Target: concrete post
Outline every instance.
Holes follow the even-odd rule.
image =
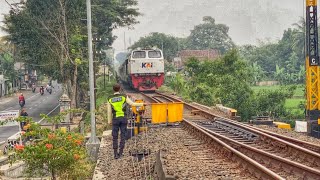
[[[68,95],[64,94],[60,97],[59,101],[60,103],[60,112],[63,112],[69,110],[71,106],[70,102],[71,103],[70,97],[69,99]],[[70,113],[68,113],[65,117],[64,121],[61,122],[65,123],[70,123]]]
[[[89,63],[89,79],[90,99],[90,107],[91,127],[91,135],[89,140],[86,145],[87,147],[88,154],[90,155],[91,160],[96,161],[97,159],[100,145],[100,141],[99,140],[96,136],[96,129],[95,110],[94,83],[94,79],[93,58],[92,40],[91,12],[91,0],[86,0],[87,12],[87,18],[88,38],[88,43]]]

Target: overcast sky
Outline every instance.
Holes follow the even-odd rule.
[[[126,45],[127,47],[135,41],[151,32],[161,32],[181,37],[185,37],[189,35],[191,29],[196,25],[201,23],[203,16],[211,16],[216,19],[216,23],[223,23],[230,27],[230,35],[237,44],[255,44],[260,40],[276,40],[281,38],[284,30],[292,26],[292,24],[298,21],[299,17],[303,16],[304,10],[304,5],[305,0],[222,0],[163,0],[159,1],[151,0],[139,0],[139,7],[144,16],[138,18],[141,23],[135,26],[135,30],[119,29],[114,32],[119,38],[113,45],[117,50],[124,49],[125,44],[123,38],[126,33]]]
[[[284,30],[292,26],[303,14],[305,0],[217,0],[138,0],[139,4],[138,8],[144,14],[139,18],[140,24],[135,25],[135,30],[129,30],[126,28],[115,30],[114,33],[118,37],[113,46],[116,50],[123,50],[125,45],[128,47],[141,37],[153,32],[161,32],[180,37],[185,37],[189,35],[191,29],[196,25],[201,23],[203,16],[211,16],[216,19],[216,22],[225,24],[230,27],[230,35],[237,44],[255,44],[260,40],[275,40],[280,39]],[[3,14],[8,13],[10,8],[4,0],[0,0],[0,4],[1,22],[3,19]],[[20,0],[7,0],[10,2],[16,2]],[[124,32],[126,35],[126,40],[124,43]]]
[[[2,25],[3,18],[3,14],[7,14],[9,12],[10,8],[8,4],[3,0],[0,0],[0,16],[1,24],[0,24],[2,27],[3,23]],[[0,29],[0,35],[3,35],[4,34]],[[10,3],[10,1],[12,2],[14,1],[9,0]]]

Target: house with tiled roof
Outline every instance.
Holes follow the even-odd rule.
[[[178,57],[174,59],[174,65],[179,69],[183,67],[185,62],[190,58],[194,57],[201,61],[202,60],[213,60],[217,59],[220,55],[219,51],[217,50],[211,49],[207,49],[209,50],[182,50],[178,53]]]

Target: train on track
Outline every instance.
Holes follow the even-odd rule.
[[[159,49],[155,48],[151,49],[143,49],[137,48],[139,49],[132,50],[129,54],[127,58],[124,62],[119,68],[119,76],[121,81],[130,85],[130,87],[139,91],[154,91],[160,87],[164,82],[164,61],[163,52]]]

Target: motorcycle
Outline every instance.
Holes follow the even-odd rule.
[[[40,88],[40,94],[43,95],[44,94],[44,90],[41,90]]]
[[[32,87],[32,92],[35,93],[36,88],[34,87]]]
[[[19,104],[22,109],[23,107],[25,103],[25,102],[21,100],[20,102],[19,100]]]

